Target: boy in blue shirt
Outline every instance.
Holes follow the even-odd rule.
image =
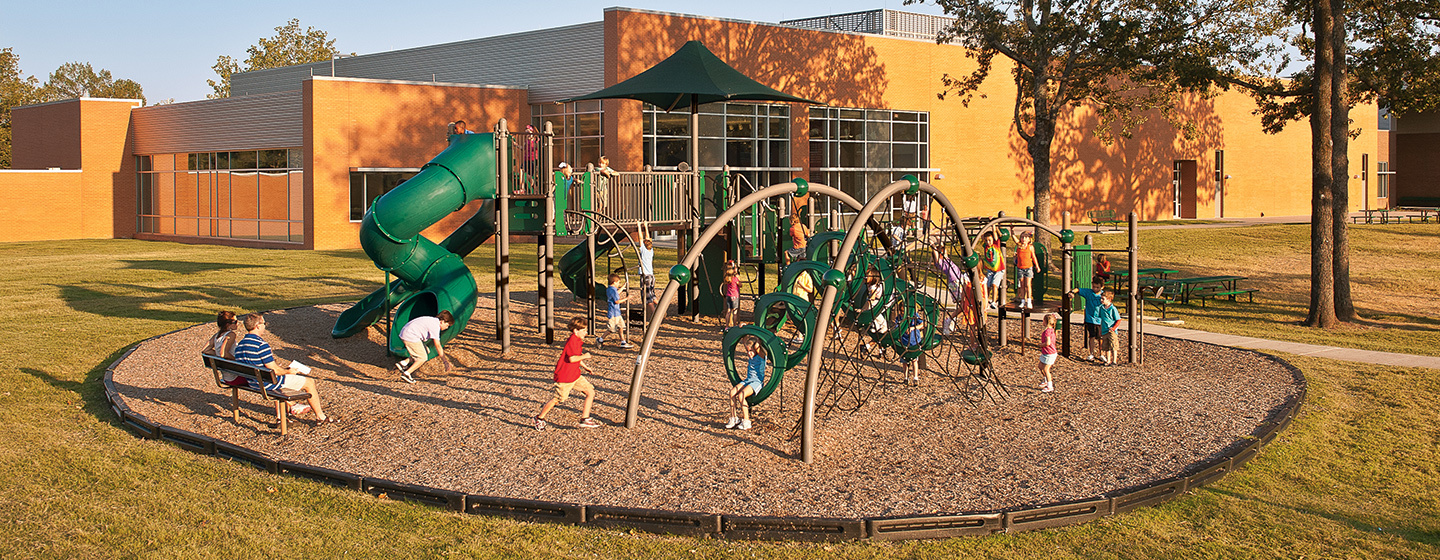
[[[1094,361],[1097,346],[1102,333],[1100,317],[1101,302],[1104,291],[1104,280],[1099,275],[1092,279],[1092,287],[1087,289],[1073,288],[1072,292],[1085,300],[1084,326],[1086,335],[1086,347],[1089,352],[1087,360]]]
[[[1111,293],[1107,292],[1102,295],[1102,304],[1098,312],[1101,331],[1101,341],[1102,363],[1106,365],[1113,365],[1117,363],[1118,329],[1120,316],[1117,308],[1113,305]]]
[[[619,334],[621,343],[619,347],[623,349],[633,348],[626,337],[626,321],[619,304],[621,296],[620,279],[619,274],[611,273],[608,277],[608,285],[606,290],[607,308],[607,324],[609,332]],[[597,347],[603,347],[604,341],[604,336],[597,336]]]

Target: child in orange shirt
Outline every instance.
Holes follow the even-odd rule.
[[[1033,308],[1032,287],[1033,279],[1038,268],[1036,255],[1033,244],[1033,233],[1025,232],[1020,234],[1018,247],[1015,256],[1015,264],[1017,271],[1017,296],[1020,308]]]

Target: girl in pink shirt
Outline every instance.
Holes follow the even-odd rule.
[[[721,287],[724,300],[723,331],[731,327],[738,326],[739,292],[740,282],[738,266],[733,259],[726,262],[724,279]]]
[[[1051,374],[1051,367],[1057,361],[1058,355],[1056,326],[1058,318],[1057,314],[1047,314],[1045,318],[1045,327],[1040,336],[1040,371],[1046,378],[1041,390],[1048,393],[1053,391],[1053,384]]]

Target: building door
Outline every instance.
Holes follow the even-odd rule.
[[[1193,160],[1178,160],[1174,162],[1173,185],[1175,207],[1174,212],[1175,217],[1183,219],[1196,219],[1197,183],[1196,177],[1197,163]]]

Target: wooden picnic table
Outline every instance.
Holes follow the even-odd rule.
[[[1185,278],[1141,278],[1141,284],[1151,286],[1164,286],[1173,294],[1178,293],[1180,303],[1188,303],[1192,294],[1212,285],[1218,289],[1213,291],[1231,292],[1236,291],[1238,282],[1248,277],[1229,275],[1221,275],[1219,276],[1212,276]]]

